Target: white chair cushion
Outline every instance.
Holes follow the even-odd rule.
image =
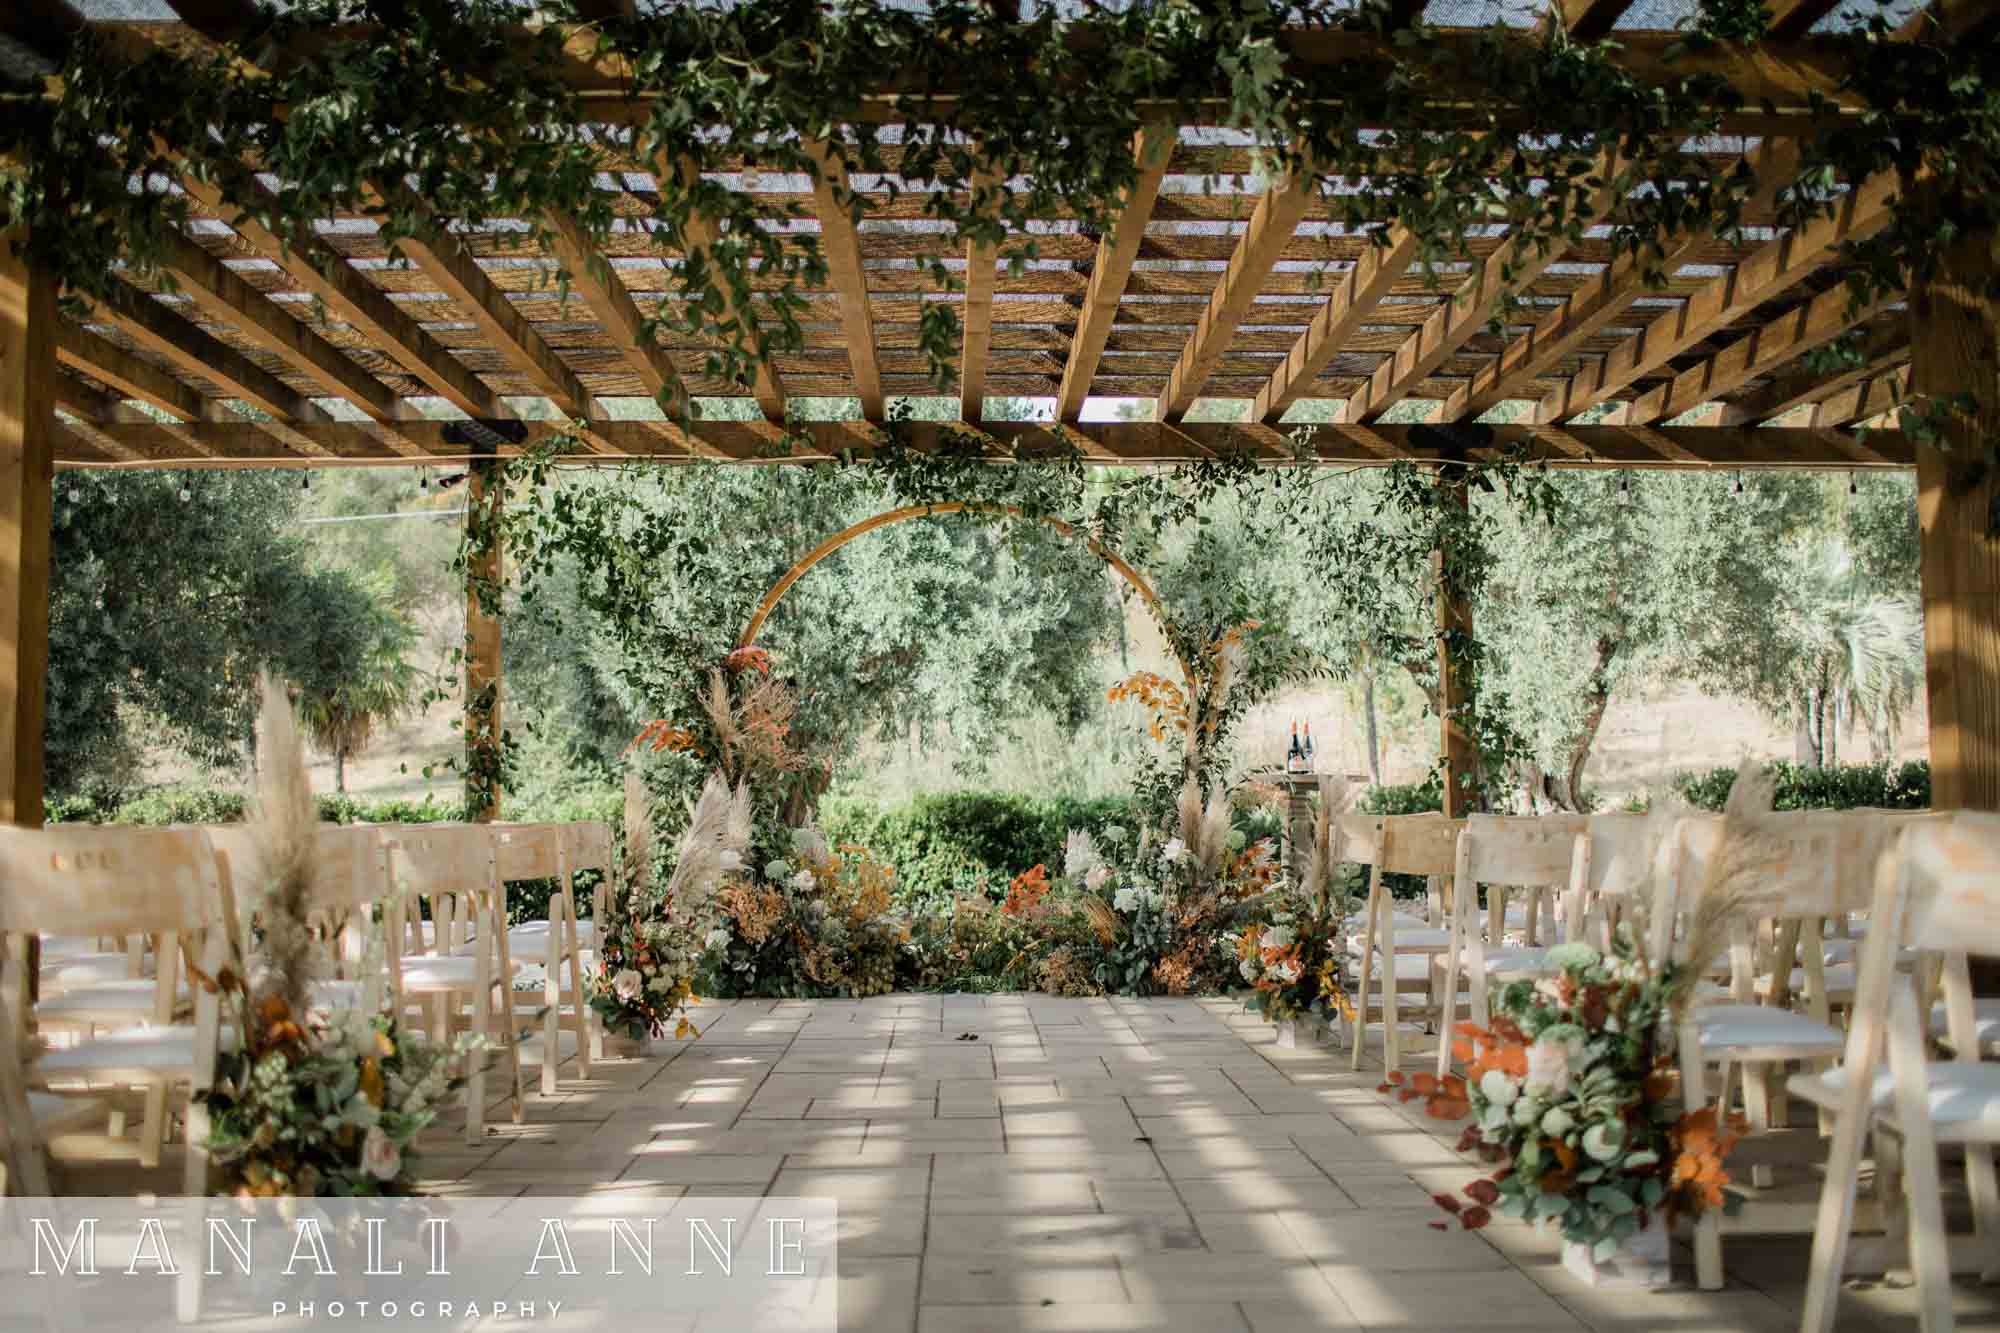
[[[402,963],[402,979],[405,990],[469,990],[478,987],[477,958],[459,955],[444,956],[425,955],[405,959]],[[513,971],[518,972],[522,965],[519,961],[513,961]]]
[[[1397,982],[1426,982],[1430,975],[1430,960],[1424,955],[1399,953],[1394,958]],[[1385,970],[1386,961],[1380,954],[1370,966],[1370,990],[1376,989]],[[1358,971],[1350,967],[1350,992],[1358,979]]]
[[[1505,946],[1501,947],[1489,947],[1484,950],[1484,969],[1489,977],[1501,975],[1524,975],[1542,971],[1548,950],[1542,947]],[[1473,951],[1469,948],[1461,954],[1461,968],[1470,969],[1473,964]]]
[[[1703,1051],[1742,1050],[1771,1047],[1839,1053],[1845,1041],[1840,1031],[1800,1014],[1770,1006],[1750,1004],[1703,1005],[1693,1010],[1693,1019]]]
[[[45,990],[67,989],[123,981],[129,978],[129,960],[124,953],[94,953],[77,955],[44,964],[41,973]]]
[[[508,936],[510,952],[516,956],[546,959],[551,924],[547,919],[522,923],[510,929]],[[587,918],[576,922],[577,943],[580,950],[593,948],[595,944],[595,923]]]
[[[74,1046],[52,1049],[41,1055],[34,1065],[37,1073],[46,1080],[86,1079],[95,1082],[112,1082],[187,1079],[194,1073],[196,1035],[193,1026],[135,1028],[91,1038]],[[233,1045],[233,1029],[225,1023],[219,1032],[224,1046]]]
[[[1856,985],[1856,965],[1851,962],[1823,967],[1823,973],[1826,992],[1829,997],[1850,997]],[[1793,969],[1789,983],[1791,995],[1802,996],[1807,992],[1807,974],[1804,968]],[[1757,994],[1769,994],[1771,987],[1771,977],[1758,977],[1756,984]]]
[[[547,972],[546,965],[541,963],[522,963],[517,966],[513,979],[513,990],[518,994],[531,993],[539,997],[544,991]],[[567,959],[560,961],[558,972],[558,987],[566,1003],[570,985],[570,968]]]
[[[105,1107],[93,1100],[59,1095],[31,1090],[28,1094],[29,1111],[38,1135],[44,1138],[72,1127],[105,1117]]]
[[[359,1007],[363,1001],[365,990],[364,982],[354,980],[321,979],[311,982],[308,991],[308,1002],[315,1008],[325,1010],[351,1010]]]
[[[1953,1127],[2000,1127],[2000,1064],[1963,1061],[1938,1061],[1925,1064],[1927,1096],[1931,1117],[1940,1133],[1948,1134]],[[1794,1075],[1786,1084],[1793,1093],[1826,1108],[1836,1106],[1845,1083],[1845,1069],[1837,1068],[1824,1072]],[[1871,1093],[1872,1110],[1893,1122],[1893,1075],[1885,1066],[1876,1072]]]
[[[1975,997],[1973,1003],[1976,1041],[1982,1045],[2000,1040],[2000,997]],[[1947,1012],[1944,1004],[1938,1004],[1931,1010],[1930,1021],[1931,1032],[1942,1036],[1947,1030]]]
[[[37,1002],[34,1013],[39,1021],[73,1024],[121,1024],[145,1020],[153,1011],[157,983],[149,979],[132,980],[126,979],[76,987]],[[187,1004],[192,997],[183,983],[177,990],[176,1003]]]

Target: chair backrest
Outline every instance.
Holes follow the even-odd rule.
[[[492,832],[497,869],[502,881],[516,881],[566,878],[564,862],[564,825],[553,823],[496,824],[486,825]]]
[[[613,848],[613,835],[610,825],[601,821],[577,821],[562,826],[566,844],[568,865],[571,873],[587,869],[596,870],[608,877],[612,871]]]
[[[323,825],[315,832],[318,867],[314,890],[317,907],[327,911],[342,912],[361,910],[387,899],[392,893],[385,828],[372,825]]]
[[[475,824],[428,824],[386,827],[379,830],[385,841],[392,884],[397,891],[426,896],[442,893],[492,893],[499,884],[496,840],[490,826]]]
[[[1458,839],[1457,876],[1461,886],[1482,883],[1511,886],[1567,886],[1577,852],[1577,840],[1589,833],[1589,816],[1514,817],[1471,815]]]
[[[1337,817],[1340,853],[1343,861],[1372,866],[1378,861],[1386,816],[1347,813]]]
[[[0,827],[0,933],[119,936],[203,930],[221,919],[222,901],[218,862],[205,831],[195,828],[61,826],[36,830]]]
[[[1465,821],[1444,819],[1440,814],[1384,817],[1379,865],[1385,873],[1450,876],[1453,872],[1457,838],[1465,826]]]
[[[1944,818],[1902,824],[1897,842],[1883,852],[1883,872],[1901,877],[1897,921],[1888,924],[1901,943],[1921,950],[1978,956],[2000,956],[2000,815],[1960,812]]]

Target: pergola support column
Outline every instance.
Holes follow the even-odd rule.
[[[2000,434],[2000,303],[1993,286],[2000,277],[2000,232],[1967,232],[1947,250],[1934,276],[1911,286],[1908,315],[1911,322],[1912,376],[1918,411],[1930,412],[1941,431],[1943,449],[1917,445],[1922,593],[1934,808],[2000,811],[2000,545],[1991,534],[2000,480],[1987,459]]]
[[[0,231],[0,822],[40,828],[44,815],[44,758],[54,432],[57,310],[55,282],[30,270],[13,248],[23,233]]]
[[[1433,574],[1436,584],[1438,675],[1437,696],[1441,730],[1439,754],[1443,770],[1442,809],[1447,818],[1460,818],[1469,813],[1475,795],[1477,755],[1465,713],[1471,697],[1470,683],[1453,656],[1453,648],[1470,644],[1473,626],[1471,603],[1452,569],[1449,550],[1440,546],[1433,555]],[[1462,470],[1448,464],[1440,468],[1435,482],[1441,490],[1441,503],[1465,511],[1469,506],[1469,494]]]
[[[491,822],[499,819],[503,754],[502,691],[502,626],[499,612],[503,569],[502,522],[505,495],[496,462],[474,462],[468,468],[466,514],[468,548],[465,617],[465,763],[467,818],[476,822]]]

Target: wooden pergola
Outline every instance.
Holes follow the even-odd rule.
[[[429,466],[503,456],[580,423],[588,460],[803,462],[869,452],[894,398],[932,394],[917,329],[925,301],[959,302],[959,423],[911,426],[919,448],[948,432],[978,431],[1003,458],[1014,443],[1063,445],[1104,466],[1181,462],[1248,447],[1277,464],[1301,462],[1288,414],[1313,414],[1305,461],[1346,465],[1481,457],[1523,443],[1558,467],[1667,468],[1916,468],[1920,476],[1933,767],[1937,804],[2000,809],[2000,579],[1980,493],[1949,494],[1937,453],[1891,428],[1900,397],[1966,378],[1965,353],[1899,300],[1851,310],[1840,248],[1885,226],[1902,187],[1888,174],[1855,184],[1833,216],[1781,229],[1773,193],[1797,158],[1815,94],[1841,98],[1834,48],[1810,31],[1833,13],[1835,0],[1777,0],[1773,35],[1755,49],[1667,63],[1675,32],[1619,29],[1627,69],[1658,80],[1704,67],[1727,77],[1751,107],[1724,125],[1741,140],[1703,147],[1723,162],[1746,158],[1767,189],[1747,206],[1742,233],[1671,238],[1661,290],[1602,239],[1521,260],[1500,233],[1470,239],[1471,262],[1426,274],[1415,237],[1397,228],[1382,246],[1326,220],[1329,180],[1258,180],[1251,140],[1198,124],[1161,129],[1136,146],[1143,170],[1112,230],[1092,235],[1060,215],[1037,221],[1037,260],[1012,273],[996,251],[925,224],[921,192],[856,178],[873,211],[858,228],[825,181],[737,172],[725,184],[797,204],[827,257],[827,289],[807,294],[804,348],[774,356],[747,387],[705,377],[706,345],[645,337],[647,319],[679,301],[675,261],[635,225],[596,252],[574,220],[552,217],[553,246],[526,250],[505,227],[404,242],[394,262],[368,217],[327,217],[310,243],[290,249],[197,180],[182,180],[199,220],[171,243],[172,293],[132,279],[77,321],[58,313],[54,286],[0,250],[0,729],[0,818],[39,822],[51,483],[56,468]],[[90,12],[89,0],[15,0],[0,17],[0,65],[54,70]],[[181,23],[116,23],[123,43],[225,43],[256,19],[244,0],[167,0]],[[579,36],[569,74],[606,128],[638,117],[615,67]],[[644,217],[664,163],[628,160],[608,145],[601,184],[623,216]],[[1389,39],[1373,32],[1299,32],[1290,57],[1299,62],[1364,60]],[[650,401],[668,391],[754,401],[750,418],[675,424]],[[1543,18],[1585,38],[1609,33],[1633,0],[1558,0]],[[499,629],[473,608],[469,690],[498,680]],[[856,398],[861,420],[785,424],[795,399]],[[1051,421],[985,421],[992,397],[1049,399]],[[1859,327],[1860,359],[1831,370],[1807,355]],[[1525,298],[1524,313],[1499,336],[1487,324],[1503,291]],[[1974,32],[1989,12],[1970,0],[1931,15]],[[963,289],[940,295],[921,266],[942,257]],[[1447,723],[1445,750],[1462,772],[1466,738]],[[633,0],[597,0],[605,16],[631,15]],[[1466,624],[1467,608],[1444,599],[1445,625]]]

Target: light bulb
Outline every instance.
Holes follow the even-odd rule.
[[[302,492],[310,492],[311,488],[311,472],[308,470],[302,473],[302,479],[301,488]]]
[[[1855,472],[1850,471],[1849,478],[1848,493],[1851,495],[1858,495],[1858,476]]]
[[[179,492],[179,498],[181,502],[186,503],[191,502],[193,495],[191,488],[184,485]]]
[[[1735,476],[1733,486],[1733,494],[1736,498],[1741,499],[1745,496],[1746,492],[1742,473],[1738,472]]]
[[[71,504],[77,504],[81,502],[83,496],[79,488],[71,487],[67,494],[68,499]]]
[[[1621,473],[1617,494],[1617,501],[1620,505],[1629,506],[1632,501],[1632,491],[1629,473]]]

